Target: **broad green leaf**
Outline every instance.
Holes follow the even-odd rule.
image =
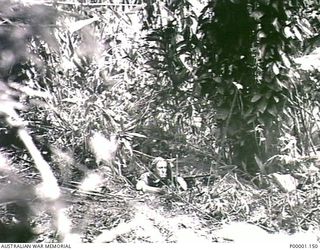
[[[236,82],[233,82],[233,83],[236,87],[239,91],[240,90],[243,89],[243,85]]]
[[[255,153],[254,156],[254,157],[257,164],[259,168],[261,173],[264,173],[265,171],[264,165],[260,159]]]
[[[294,35],[291,31],[290,27],[286,26],[284,29],[284,34],[286,38],[293,38],[294,36]]]
[[[214,77],[213,80],[217,83],[221,83],[222,82],[222,78],[220,77]]]
[[[311,27],[308,21],[306,20],[300,20],[298,19],[297,21],[300,29],[302,29],[300,30],[306,34],[306,35],[311,36],[313,35],[313,32],[309,29],[311,29]]]
[[[259,20],[264,16],[264,13],[260,11],[253,11],[251,14],[251,15],[254,19],[258,21]]]
[[[286,54],[282,52],[283,53],[280,53],[282,60],[284,64],[287,68],[290,68],[291,66],[290,60],[289,59],[286,55]]]
[[[261,94],[256,94],[251,98],[251,102],[253,103],[256,102],[261,99],[262,95],[261,97]]]
[[[283,85],[279,86],[279,85],[277,81],[277,79],[275,83],[271,83],[267,85],[268,88],[272,90],[277,92],[281,91],[282,87],[281,86]]]
[[[272,69],[275,75],[278,75],[280,72],[279,68],[275,62],[272,66]]]
[[[250,105],[249,109],[243,114],[243,117],[246,119],[252,115],[253,109],[253,105]]]
[[[293,27],[293,31],[296,37],[296,38],[302,42],[303,40],[303,38],[300,32],[297,27]]]
[[[288,89],[288,87],[285,83],[281,81],[277,78],[276,77],[276,82],[278,85],[279,86],[282,88]]]
[[[270,99],[270,97],[271,97],[273,93],[271,91],[267,91],[264,96],[265,99]]]
[[[257,37],[261,39],[262,38],[268,37],[267,36],[263,31],[259,31],[257,35]]]
[[[258,106],[257,105],[258,110],[260,113],[264,113],[267,107],[267,101],[265,99],[261,99],[263,100],[260,100]]]
[[[277,117],[278,112],[276,106],[274,105],[270,105],[272,106],[268,108],[267,111],[268,113],[275,117]]]
[[[247,120],[247,124],[250,124],[256,120],[256,116],[253,116]]]
[[[280,32],[280,25],[278,19],[279,18],[275,18],[273,22],[272,23],[272,24],[275,28],[277,32]]]

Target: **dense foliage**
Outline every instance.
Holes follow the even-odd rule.
[[[319,143],[319,72],[315,68],[318,54],[320,21],[317,1],[243,0],[190,1],[185,0],[167,1],[150,1],[120,5],[83,2],[79,4],[26,5],[0,0],[0,74],[0,171],[5,174],[3,185],[14,193],[27,193],[42,199],[56,221],[65,221],[58,208],[29,185],[49,181],[42,169],[49,164],[55,177],[62,188],[75,185],[78,193],[89,195],[92,202],[71,208],[70,216],[76,216],[80,209],[93,211],[82,218],[90,230],[83,241],[91,243],[100,232],[89,220],[93,220],[103,228],[108,228],[120,217],[126,221],[132,210],[118,212],[119,206],[125,210],[129,203],[126,198],[139,199],[134,189],[135,179],[146,170],[153,157],[160,156],[171,159],[174,173],[185,177],[189,185],[188,192],[170,194],[159,199],[175,213],[195,211],[210,225],[220,225],[222,221],[242,220],[261,225],[273,232],[284,229],[289,232],[317,228],[319,167],[318,155]],[[289,174],[295,181],[293,192],[281,183],[274,173]],[[1,202],[26,200],[22,195],[16,196],[0,195]],[[11,186],[13,176],[19,178],[20,174],[29,186]],[[101,208],[97,197],[108,198],[110,211]],[[29,229],[29,212],[23,211],[22,227]],[[98,192],[83,188],[91,177]],[[53,240],[60,240],[71,232],[66,230]],[[96,206],[100,206],[97,210],[105,219],[95,217]],[[187,205],[188,209],[180,208],[176,200]],[[137,235],[126,235],[132,241]],[[167,236],[166,242],[176,241]],[[32,137],[36,147],[27,139]],[[61,226],[55,223],[58,234]],[[72,190],[71,197],[77,197]]]
[[[159,16],[149,14],[152,25],[145,25],[152,31],[148,38],[149,41],[156,41],[156,45],[152,47],[150,63],[153,68],[166,73],[167,83],[175,93],[175,100],[188,94],[194,98],[211,99],[211,113],[215,113],[216,128],[214,137],[220,142],[216,146],[220,156],[226,161],[239,166],[251,173],[258,171],[263,171],[262,164],[276,154],[280,154],[279,139],[283,134],[283,125],[287,125],[288,117],[286,113],[288,109],[299,109],[297,102],[297,95],[301,95],[301,91],[305,92],[299,71],[293,62],[293,58],[304,53],[302,48],[312,50],[311,40],[317,39],[319,31],[319,21],[317,17],[317,3],[305,1],[291,1],[284,3],[280,1],[209,1],[200,12],[196,13],[197,3],[193,6],[187,1],[175,1],[174,5],[158,5],[158,12],[166,12],[166,22],[159,20]],[[300,141],[299,148],[307,154],[312,149]],[[293,114],[294,118],[303,123],[302,119]],[[294,130],[285,132],[293,136]]]

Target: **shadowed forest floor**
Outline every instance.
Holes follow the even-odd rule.
[[[74,231],[79,234],[83,243],[100,242],[115,242],[134,243],[139,242],[162,243],[170,243],[192,241],[203,241],[212,242],[216,241],[211,233],[214,227],[210,221],[189,205],[173,195],[168,194],[164,195],[142,194],[136,191],[126,187],[120,193],[111,195],[107,194],[103,197],[92,195],[87,195],[72,193],[67,194],[64,189],[65,196],[70,196],[65,200],[64,205],[73,225]],[[37,219],[39,234],[35,241],[38,242],[57,242],[55,238],[55,232],[52,228],[49,216],[41,216]]]
[[[63,207],[63,211],[69,220],[61,221],[59,228],[66,228],[71,227],[71,233],[76,237],[70,242],[87,243],[101,243],[105,242],[118,243],[148,243],[221,242],[232,241],[235,234],[229,238],[216,234],[225,224],[238,222],[247,224],[237,224],[231,231],[237,230],[243,233],[251,229],[253,234],[257,232],[268,238],[270,233],[276,235],[280,233],[286,236],[303,232],[319,232],[319,221],[318,194],[315,188],[317,182],[319,171],[314,172],[311,179],[304,179],[303,186],[290,192],[285,192],[268,176],[261,176],[265,186],[259,187],[251,180],[236,169],[231,169],[213,178],[210,182],[206,179],[190,187],[185,191],[170,190],[164,195],[145,194],[136,190],[124,177],[105,173],[96,169],[92,173],[100,173],[103,177],[103,183],[95,190],[89,190],[85,191],[80,188],[84,181],[79,177],[79,181],[60,179],[60,186],[62,194],[58,206]],[[39,243],[55,243],[61,241],[57,236],[55,220],[50,212],[53,205],[31,195],[28,199],[28,189],[32,190],[40,180],[38,172],[26,162],[14,166],[11,174],[5,175],[1,179],[2,189],[18,193],[23,193],[30,209],[27,213],[27,219],[35,236],[31,241]],[[15,225],[21,221],[21,213],[9,203],[1,204],[1,223]],[[20,184],[13,186],[13,182]],[[17,195],[17,200],[22,198]]]

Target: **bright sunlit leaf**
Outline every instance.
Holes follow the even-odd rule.
[[[88,25],[92,24],[94,22],[99,20],[99,19],[96,15],[95,17],[89,18],[90,19],[80,20],[69,24],[69,29],[70,33],[72,33],[81,29]]]

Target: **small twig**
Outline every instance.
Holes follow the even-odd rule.
[[[72,193],[73,194],[79,193],[82,194],[95,196],[102,197],[106,197],[108,196],[117,198],[121,199],[126,198],[134,198],[134,197],[126,195],[114,193],[104,193],[96,191],[87,191],[79,189],[78,189],[71,187],[60,187],[63,189],[70,190]],[[73,186],[76,187],[78,186]]]
[[[314,212],[319,211],[319,208],[312,208],[314,209],[310,209],[312,210],[299,221],[299,225],[300,225],[304,222],[307,221],[311,221],[311,220],[307,218],[312,215]]]
[[[188,176],[183,176],[183,178],[189,178],[187,179],[191,178],[189,179],[195,178],[199,178],[211,176],[216,176],[213,174],[208,173],[210,174],[203,174]]]
[[[144,153],[140,151],[136,150],[133,150],[133,152],[147,157],[151,159],[152,159],[156,158],[152,156]]]
[[[31,167],[27,167],[25,168],[24,168],[20,170],[17,171],[17,173],[21,173],[27,171],[31,169]]]
[[[209,175],[209,177],[207,181],[207,187],[209,187],[211,179],[211,175]],[[210,165],[210,168],[209,172],[212,173],[213,166],[212,162]]]

